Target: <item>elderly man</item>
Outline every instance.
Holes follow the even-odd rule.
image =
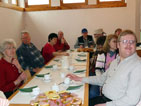
[[[27,32],[22,32],[21,35],[22,44],[21,45],[17,50],[16,52],[18,59],[19,62],[24,70],[28,69],[29,70],[30,70],[31,75],[33,75],[40,70],[41,67],[44,66],[44,59],[41,54],[39,50],[35,47],[33,43],[31,43],[31,39],[29,33]]]
[[[81,32],[82,34],[82,36],[78,37],[76,44],[75,43],[74,48],[87,48],[85,47],[93,48],[95,45],[94,41],[91,35],[88,35],[88,32],[86,28],[83,28]]]
[[[57,42],[54,46],[55,50],[58,51],[65,51],[70,49],[70,47],[65,38],[64,37],[64,33],[61,31],[59,31],[58,34]]]
[[[104,33],[103,29],[100,28],[100,29],[95,30],[94,33],[94,42],[97,42],[97,40],[100,36],[104,36],[105,32]]]
[[[136,43],[137,41],[136,36],[133,32],[129,30],[125,30],[119,35],[118,39],[119,57],[112,62],[109,68],[105,73],[100,76],[94,76],[85,78],[79,77],[75,75],[69,74],[67,76],[76,81],[82,81],[82,82],[96,85],[103,86],[102,92],[102,96],[100,96],[96,97],[89,102],[90,104],[89,106],[132,106],[136,106],[140,99],[141,95],[141,83],[140,85],[141,79],[141,58],[137,55],[136,50]]]

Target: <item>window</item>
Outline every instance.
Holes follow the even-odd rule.
[[[0,0],[1,1],[4,3],[12,4],[17,5],[17,0]]]
[[[16,0],[12,0],[12,2],[11,0],[12,4],[15,4],[16,6],[17,2]]]
[[[125,3],[125,0],[98,0],[99,3],[105,3],[108,2],[106,3],[114,2],[118,2]]]
[[[123,1],[121,0],[98,0],[101,2],[113,1]]]
[[[66,8],[72,8],[70,7],[75,8],[81,8],[81,6],[86,6],[88,4],[88,0],[60,0],[61,7],[62,6]]]
[[[125,0],[98,0],[98,3],[96,4],[101,4],[108,5],[112,7],[112,6],[116,7],[119,7],[126,6]]]
[[[44,5],[49,4],[49,0],[28,0],[28,5]]]
[[[63,0],[63,3],[85,3],[85,0]]]
[[[3,3],[8,3],[8,0],[2,0]]]

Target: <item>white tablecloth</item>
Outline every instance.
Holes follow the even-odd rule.
[[[72,73],[73,71],[69,71],[68,69],[63,69],[60,67],[59,66],[57,71],[56,69],[55,71],[51,69],[43,68],[39,74],[43,74],[49,72],[50,72],[51,76],[51,80],[50,82],[46,82],[42,79],[44,78],[39,78],[35,77],[23,88],[31,87],[37,85],[40,89],[41,93],[44,92],[51,90],[52,90],[52,87],[55,83],[58,84],[62,82],[63,82],[63,80],[65,79],[61,78],[60,72],[61,74],[62,72],[66,74],[68,73]],[[29,104],[31,99],[32,100],[34,99],[31,93],[26,93],[18,92],[10,101],[10,103],[17,104]],[[70,91],[75,93],[79,96],[78,97],[82,98],[82,102],[84,99],[84,86],[83,86],[79,89],[74,91]],[[74,71],[75,71],[78,70],[82,70],[86,69],[86,66],[73,66],[75,67]],[[69,86],[68,85],[62,84],[59,85],[60,91],[63,90],[67,90],[65,89]],[[69,85],[81,85],[83,83],[79,82],[77,82],[71,81],[73,82]],[[85,76],[85,72],[80,74],[77,75],[81,76]]]

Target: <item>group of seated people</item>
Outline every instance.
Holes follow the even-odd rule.
[[[130,90],[136,83],[136,81],[141,81],[141,78],[137,78],[141,74],[137,71],[141,68],[141,64],[135,52],[135,46],[137,41],[136,36],[133,31],[127,30],[123,31],[119,28],[112,34],[105,36],[106,33],[101,29],[96,30],[94,34],[94,41],[92,36],[88,34],[88,30],[84,27],[81,32],[82,32],[82,36],[78,37],[74,48],[96,48],[96,51],[92,55],[90,61],[90,75],[91,77],[83,78],[72,74],[68,74],[67,77],[69,77],[73,80],[91,84],[89,92],[89,96],[90,100],[89,102],[89,106],[116,106],[118,104],[122,104],[118,106],[128,106],[135,104],[139,101],[139,96],[141,96],[140,88],[137,84],[137,89]],[[23,31],[21,34],[21,39],[22,43],[16,51],[16,46],[15,41],[11,39],[7,39],[2,42],[0,46],[0,52],[1,56],[0,63],[0,90],[4,92],[6,98],[10,97],[25,81],[28,78],[24,70],[29,70],[32,76],[37,72],[47,63],[55,56],[60,56],[64,55],[66,56],[70,55],[64,51],[71,49],[66,40],[62,31],[59,31],[58,34],[54,33],[49,34],[48,38],[48,42],[44,45],[41,51],[37,49],[37,48],[31,41],[31,37],[27,31]],[[135,71],[139,74],[129,75],[134,66],[136,67]],[[127,103],[128,99],[129,100],[134,98],[127,96],[132,94],[138,98]],[[122,71],[126,69],[130,68],[128,72],[123,73]],[[111,90],[112,93],[108,93],[107,89]],[[104,103],[104,105],[95,105],[100,103]],[[131,78],[136,76],[137,80]],[[135,90],[135,94],[131,93]],[[103,99],[105,100],[101,101],[98,99]],[[133,82],[127,77],[130,77]],[[123,96],[126,96],[121,99],[119,99]],[[131,64],[130,61],[134,61]],[[127,84],[123,85],[123,83],[127,83]],[[113,63],[111,67],[111,62]],[[116,80],[120,78],[119,81]],[[120,84],[120,80],[122,83]],[[132,85],[128,85],[128,83]],[[137,67],[136,66],[137,63]]]
[[[92,57],[95,64],[91,66],[96,68],[94,68],[94,73],[92,73],[92,76],[85,77],[81,77],[74,74],[67,74],[67,75],[71,80],[78,81],[85,83],[91,84],[90,91],[89,106],[138,106],[139,102],[141,99],[141,83],[140,85],[141,79],[141,58],[137,55],[136,50],[136,46],[137,40],[136,36],[134,32],[130,30],[124,30],[126,31],[122,31],[120,35],[118,35],[118,39],[115,35],[108,35],[106,38],[102,51],[96,51]],[[105,48],[106,44],[108,46]],[[100,43],[103,44],[103,42]],[[117,50],[118,47],[118,52]],[[97,58],[96,60],[94,59]]]
[[[16,44],[14,40],[12,39],[5,39],[2,43],[1,41],[0,50],[0,74],[0,91],[3,91],[6,97],[7,98],[11,96],[27,79],[27,75],[25,71],[23,70],[29,70],[32,77],[36,72],[37,72],[48,62],[55,56],[60,55],[68,55],[68,53],[64,52],[64,51],[69,49],[70,47],[65,39],[63,35],[63,32],[61,31],[58,32],[58,35],[54,33],[52,33],[48,36],[48,40],[49,40],[45,46],[43,47],[42,52],[42,54],[40,50],[36,49],[38,48],[31,42],[31,38],[28,32],[27,31],[23,31],[22,33],[21,31],[21,39],[22,43],[16,51]]]

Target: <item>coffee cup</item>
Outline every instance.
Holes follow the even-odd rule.
[[[40,92],[40,88],[38,86],[37,88],[33,88],[32,90],[32,94],[35,96],[37,96]]]
[[[70,78],[66,77],[68,78],[65,78],[64,83],[68,85],[69,83],[70,85]]]
[[[74,70],[74,66],[69,66],[69,70],[72,71]]]
[[[61,78],[65,78],[65,73],[62,72],[61,74],[60,72]]]
[[[58,66],[57,65],[53,65],[53,70],[57,70],[58,68]]]
[[[52,90],[55,90],[57,93],[59,91],[59,87],[56,83],[52,86]]]
[[[44,75],[44,80],[50,80],[50,74],[46,74],[48,75]]]

